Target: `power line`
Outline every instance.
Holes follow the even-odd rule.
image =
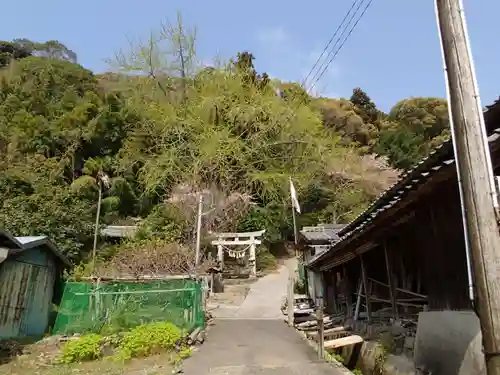
[[[331,64],[353,32],[356,27],[366,12],[371,5],[373,1],[374,0],[369,0],[359,17],[354,24],[350,30],[346,37],[342,42],[339,47],[330,59],[312,85],[308,91],[308,92],[313,89],[316,84],[322,77],[325,73]]]
[[[319,73],[320,73],[332,54],[333,54],[337,46],[354,19],[360,8],[363,4],[365,0],[361,0],[358,4],[357,1],[359,0],[355,0],[351,8],[344,18],[344,20],[350,15],[350,18],[335,42],[335,43],[331,48],[321,65],[315,73],[309,83],[314,83]],[[357,2],[357,7],[351,15],[350,13],[352,8],[356,5]],[[343,20],[341,24],[337,30],[339,30],[342,26],[344,21]]]
[[[323,56],[329,47],[347,18],[352,10],[356,4],[358,0],[354,0],[349,10],[344,17],[341,23],[337,28],[335,32],[325,47],[321,54],[317,59],[313,66],[307,75],[303,80],[302,82],[302,86],[305,86],[307,80],[316,67]]]

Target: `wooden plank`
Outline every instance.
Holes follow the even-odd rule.
[[[395,290],[400,292],[424,299],[428,299],[427,295],[422,294],[410,291],[406,289],[400,288],[395,288]],[[371,281],[380,285],[387,287],[389,287],[389,285],[379,281],[372,278],[367,278]]]
[[[324,347],[326,350],[330,350],[350,345],[354,345],[360,343],[364,341],[362,337],[357,335],[353,335],[349,336],[333,340],[329,340],[324,342]]]
[[[360,255],[361,273],[362,274],[363,286],[366,296],[365,295],[366,308],[367,316],[367,320],[369,324],[372,322],[371,311],[371,304],[368,286],[368,280],[366,267],[363,259],[363,255]]]
[[[350,327],[338,326],[340,327],[336,327],[324,330],[324,336],[332,334],[341,333],[347,332],[351,330]],[[313,338],[319,335],[317,331],[309,331],[311,332],[306,332],[306,335],[309,337]]]

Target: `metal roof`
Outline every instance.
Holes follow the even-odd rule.
[[[368,226],[382,213],[395,206],[406,197],[409,192],[415,190],[430,177],[443,168],[454,163],[454,153],[452,140],[450,139],[437,147],[425,158],[411,169],[407,171],[403,174],[398,182],[388,189],[361,214],[342,229],[339,233],[340,239],[333,244],[330,250],[323,253],[317,258],[310,262],[308,266],[313,266],[333,252],[335,252],[340,245],[355,234],[361,232]],[[497,100],[494,104],[488,107],[485,113],[485,118],[489,132],[488,143],[496,142],[500,137],[500,128],[491,129],[500,118],[500,100]]]
[[[138,228],[137,226],[124,226],[110,225],[102,229],[101,234],[102,235],[106,237],[122,238],[133,237],[135,234]]]
[[[324,242],[329,243],[338,241],[340,238],[338,235],[341,229],[345,227],[345,224],[322,224],[312,227],[303,227],[300,233],[307,241],[314,242]]]
[[[24,236],[16,237],[12,236],[9,232],[0,229],[0,237],[2,237],[6,240],[5,244],[9,247],[8,256],[14,256],[22,252],[33,248],[39,246],[44,246],[50,250],[61,262],[68,266],[71,265],[70,261],[61,253],[53,242],[46,236]]]
[[[24,236],[20,237],[13,237],[22,244],[25,245],[34,242],[46,239],[48,238],[45,236]]]

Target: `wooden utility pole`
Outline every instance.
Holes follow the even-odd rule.
[[[475,302],[481,325],[486,366],[488,375],[500,375],[500,237],[496,214],[497,199],[483,116],[478,93],[461,0],[436,0],[436,10],[445,66],[451,118],[451,127],[455,149],[459,180],[463,194],[467,238],[470,249],[476,295]]]

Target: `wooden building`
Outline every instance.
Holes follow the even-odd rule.
[[[316,226],[304,227],[300,230],[298,247],[300,263],[299,268],[306,267],[325,252],[329,250],[334,243],[340,240],[338,233],[345,227],[345,224],[321,224]],[[323,295],[323,285],[321,273],[309,268],[303,275],[309,297],[314,301],[319,297]],[[331,286],[325,289],[327,296],[332,293]]]
[[[364,212],[339,232],[340,240],[306,265],[309,271],[321,273],[325,291],[330,287],[334,292],[325,296],[325,304],[335,311],[357,319],[364,316],[369,323],[377,317],[412,319],[422,310],[468,310],[472,308],[471,297],[470,272],[462,216],[462,210],[452,141],[447,141],[431,153],[428,157],[402,176],[399,182],[389,189]],[[491,106],[484,113],[495,175],[500,175],[500,100]]]

